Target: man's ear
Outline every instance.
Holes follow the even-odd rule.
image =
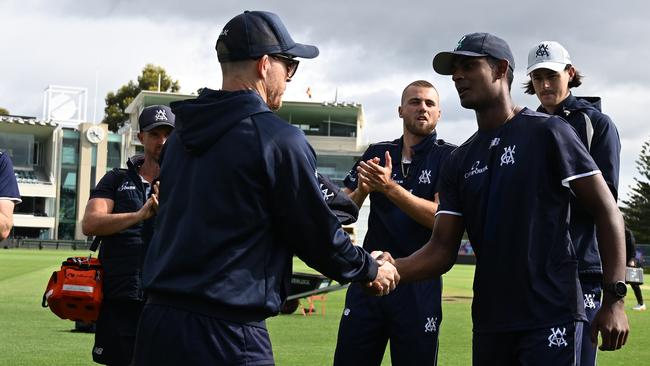
[[[576,74],[576,70],[574,66],[571,65],[567,71],[569,75],[569,81],[572,81]]]
[[[497,68],[497,76],[498,78],[502,78],[506,77],[509,66],[509,62],[506,60],[502,59],[498,61]]]
[[[400,118],[404,117],[402,115],[402,108],[400,105],[398,108],[398,114]]]
[[[143,143],[143,139],[144,133],[145,132],[141,131],[137,133],[138,140],[139,140],[142,145]]]
[[[271,64],[268,55],[264,55],[259,59],[258,60],[256,64],[256,70],[259,77],[263,79],[266,79],[267,74],[269,71]]]

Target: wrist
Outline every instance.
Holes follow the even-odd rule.
[[[620,281],[608,282],[604,282],[602,286],[603,292],[603,300],[607,299],[616,300],[622,300],[626,296],[627,292],[627,287],[624,281]]]
[[[624,298],[619,298],[612,295],[608,293],[603,293],[603,298],[601,303],[601,307],[607,307],[611,308],[620,307],[622,308],[624,305]]]
[[[400,187],[396,182],[391,179],[386,183],[382,185],[382,190],[384,195],[388,196],[394,192],[396,192],[396,188]]]

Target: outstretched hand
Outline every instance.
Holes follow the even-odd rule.
[[[366,284],[367,292],[374,295],[381,296],[389,294],[393,290],[394,290],[399,282],[400,277],[394,265],[393,266],[394,261],[388,252],[373,251],[370,255],[376,258],[379,265],[377,275],[374,281]]]

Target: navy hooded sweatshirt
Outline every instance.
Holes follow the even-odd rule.
[[[228,314],[245,312],[254,320],[261,320],[278,312],[290,289],[293,254],[298,255],[307,265],[340,282],[374,280],[378,265],[362,248],[354,246],[327,205],[317,183],[315,154],[301,131],[273,114],[255,91],[216,91],[205,88],[197,99],[171,103],[176,119],[176,129],[168,138],[160,176],[160,202],[155,231],[144,261],[143,278],[145,290],[152,294],[179,297],[211,304],[222,318],[238,320]]]
[[[615,125],[607,115],[601,112],[601,103],[599,97],[576,97],[571,94],[557,107],[554,114],[563,117],[575,130],[601,172],[614,198],[618,198],[618,191],[621,147],[619,135]],[[593,215],[586,210],[577,200],[575,196],[571,197],[571,216],[570,229],[571,237],[579,262],[579,272],[582,278],[588,279],[592,278],[599,279],[602,274],[602,269]],[[546,112],[541,105],[537,111]]]

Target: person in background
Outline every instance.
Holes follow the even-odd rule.
[[[403,128],[403,136],[394,140],[371,145],[345,178],[345,190],[360,208],[367,195],[371,201],[368,228],[363,247],[368,251],[388,251],[396,257],[405,257],[416,251],[430,236],[438,204],[437,187],[441,166],[455,147],[439,139],[435,130],[441,113],[438,92],[429,81],[418,80],[411,83],[403,90],[398,112]],[[439,277],[430,280],[401,285],[390,295],[379,297],[368,295],[361,284],[352,284],[347,291],[345,307],[340,323],[334,365],[381,365],[386,346],[389,340],[392,363],[396,365],[437,365],[438,337],[442,319],[441,295],[442,283]]]
[[[530,78],[525,85],[525,93],[536,95],[541,104],[536,111],[559,116],[565,119],[575,130],[599,169],[613,197],[617,200],[620,166],[620,139],[615,125],[607,115],[601,112],[600,97],[575,97],[570,89],[579,87],[582,83],[582,76],[575,66],[568,51],[560,43],[553,41],[543,41],[532,47],[529,52],[527,73]],[[570,234],[578,260],[578,272],[583,295],[583,302],[588,321],[584,327],[581,352],[581,365],[586,366],[595,366],[597,349],[591,340],[591,325],[601,305],[602,291],[602,267],[593,215],[572,195],[571,202]]]
[[[625,230],[626,247],[626,251],[627,265],[630,267],[638,267],[638,264],[636,260],[636,248],[634,235],[630,229],[626,227]],[[646,305],[644,304],[643,295],[639,284],[631,283],[630,286],[633,290],[638,304],[633,307],[633,310],[640,311],[646,311]]]
[[[161,171],[158,162],[164,144],[175,125],[175,117],[170,108],[163,105],[145,107],[139,117],[139,129],[138,137],[144,148],[144,155],[132,156],[127,162],[127,169],[113,169],[105,174],[91,193],[82,222],[82,228],[85,235],[97,236],[101,242],[99,258],[104,269],[103,292],[103,299],[95,331],[95,341],[92,352],[93,359],[96,363],[111,365],[130,365],[132,361],[137,324],[144,305],[144,296],[141,277],[144,246],[142,236],[143,222],[154,216],[157,208],[157,197],[150,194],[151,184]]]
[[[11,159],[6,153],[0,151],[0,241],[5,240],[9,235],[13,226],[13,213],[15,205],[22,202]]]

